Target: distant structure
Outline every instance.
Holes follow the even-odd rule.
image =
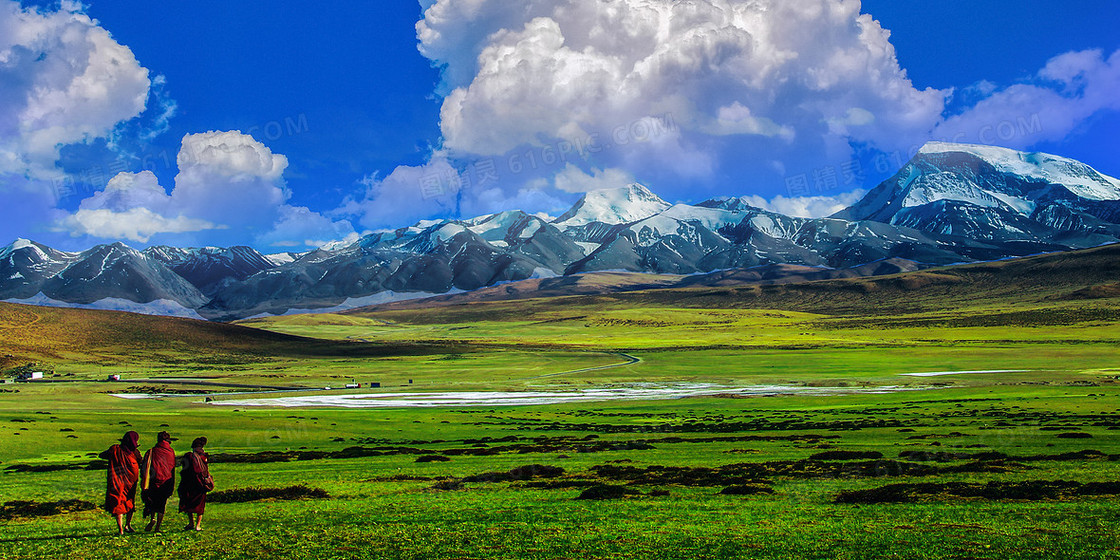
[[[40,371],[33,372],[24,372],[19,374],[16,378],[17,381],[26,381],[39,380],[44,378],[44,372]]]

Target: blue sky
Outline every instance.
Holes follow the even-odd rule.
[[[1054,2],[775,1],[771,16],[741,12],[743,2],[711,0],[693,11],[668,14],[668,0],[626,0],[624,14],[574,0],[371,2],[158,2],[127,0],[31,4],[0,0],[0,29],[38,29],[1,40],[0,80],[0,238],[29,237],[66,250],[119,240],[134,245],[252,245],[266,252],[300,249],[426,218],[473,215],[515,208],[556,215],[587,190],[641,181],[668,200],[697,202],[715,196],[753,195],[757,203],[785,212],[820,215],[849,202],[890,174],[925,140],[952,139],[1049,152],[1085,161],[1108,175],[1119,176],[1120,88],[1120,5],[1110,1],[1077,2],[1056,10]]]

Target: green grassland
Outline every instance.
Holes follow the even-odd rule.
[[[1083,252],[870,278],[771,286],[700,288],[425,306],[398,304],[340,314],[275,317],[231,325],[0,304],[0,336],[7,368],[33,361],[53,367],[52,383],[0,384],[0,501],[101,500],[105,475],[92,458],[130,428],[140,432],[146,447],[161,428],[173,432],[179,452],[196,435],[208,436],[218,490],[307,486],[327,491],[329,498],[211,503],[200,535],[176,530],[114,538],[108,514],[86,508],[49,515],[0,511],[0,558],[966,558],[1120,558],[1120,345],[1120,293],[1112,289],[1120,263],[1115,247]],[[382,382],[369,392],[558,390],[679,382],[849,389],[824,396],[710,396],[684,399],[503,406],[362,409],[216,406],[203,401],[317,394],[310,389],[352,380]],[[141,392],[194,389],[205,393],[128,400],[111,395],[129,387]],[[231,384],[289,387],[281,393],[245,393],[250,387],[182,385],[169,378]],[[597,484],[629,494],[615,499],[577,500]],[[905,372],[1015,370],[914,378]],[[899,484],[904,497],[883,502],[884,486]],[[121,383],[100,382],[110,372],[124,375]],[[885,385],[909,391],[866,392]],[[840,450],[861,455],[815,455]]]

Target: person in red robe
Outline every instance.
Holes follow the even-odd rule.
[[[178,488],[179,504],[179,511],[185,513],[189,519],[185,530],[202,531],[201,522],[205,509],[206,494],[215,486],[208,470],[208,454],[203,450],[208,440],[204,437],[198,437],[192,443],[192,451],[185,454],[181,461],[182,469]]]
[[[134,431],[129,431],[122,438],[119,444],[112,445],[109,449],[101,453],[99,457],[108,461],[106,498],[105,499],[105,509],[117,518],[118,534],[132,533],[131,521],[135,510],[134,500],[139,476],[139,466],[141,458],[138,450],[139,434]]]
[[[141,470],[141,498],[144,504],[143,516],[150,519],[144,531],[151,531],[160,532],[167,502],[174,490],[174,474],[177,458],[170,444],[171,436],[167,431],[161,431],[157,436],[157,444],[144,455]]]

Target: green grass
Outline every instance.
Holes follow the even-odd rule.
[[[1120,454],[1116,431],[1094,423],[1120,423],[1114,404],[1120,392],[1112,383],[1093,387],[1003,385],[908,393],[811,398],[713,399],[529,407],[424,410],[254,409],[236,413],[182,400],[133,402],[126,408],[102,395],[3,394],[1,417],[36,421],[5,424],[0,444],[5,450],[5,465],[83,462],[130,427],[144,433],[146,445],[163,422],[181,439],[207,434],[212,452],[312,449],[335,450],[352,445],[410,446],[432,453],[472,447],[463,440],[515,436],[520,444],[544,437],[598,435],[601,441],[650,441],[655,448],[639,451],[504,453],[490,456],[453,456],[449,462],[415,463],[416,454],[256,464],[216,463],[211,467],[220,489],[305,483],[330,492],[330,500],[209,505],[205,534],[136,535],[120,539],[109,537],[109,516],[96,511],[9,522],[0,527],[0,558],[117,558],[137,554],[171,558],[190,550],[203,558],[328,557],[411,558],[450,557],[803,558],[959,558],[1118,557],[1115,528],[1120,512],[1117,496],[1043,502],[940,500],[914,504],[832,505],[836,492],[907,481],[1071,480],[1106,481],[1120,478],[1120,461],[1036,461],[1003,473],[959,473],[932,477],[774,478],[772,496],[719,496],[719,488],[637,484],[639,490],[666,489],[670,495],[603,502],[575,501],[580,489],[535,489],[520,483],[468,483],[462,491],[431,491],[432,481],[391,481],[391,476],[461,477],[533,463],[555,465],[578,477],[603,464],[703,466],[802,459],[822,449],[877,450],[890,459],[903,450],[998,451],[1013,455],[1056,454],[1087,449]],[[75,497],[98,502],[104,473],[84,471],[0,474],[0,496],[44,501]],[[884,419],[905,426],[846,430],[779,428],[786,420],[824,425]],[[816,441],[747,441],[675,442],[666,438],[806,435],[833,437]],[[696,425],[734,425],[752,420],[767,422],[771,429],[696,432]],[[1094,436],[1089,439],[1063,439],[1041,426],[1074,426]],[[34,398],[49,416],[22,407],[18,398]],[[81,439],[67,439],[59,427],[72,427]],[[910,439],[957,432],[963,436]]]
[[[1120,315],[1120,298],[1069,296],[1104,280],[1051,270],[1052,260],[1030,265],[998,263],[961,271],[783,287],[687,290],[460,305],[431,309],[382,308],[353,314],[282,317],[244,322],[261,330],[115,315],[0,307],[0,339],[12,355],[6,367],[33,359],[53,364],[59,383],[0,385],[0,410],[0,501],[81,499],[98,504],[104,488],[103,470],[22,471],[27,467],[82,466],[131,428],[141,432],[145,448],[163,428],[177,437],[176,450],[198,435],[208,436],[213,454],[330,452],[337,458],[267,462],[216,462],[211,467],[219,489],[307,485],[327,491],[331,499],[210,504],[203,534],[171,533],[114,538],[108,514],[92,511],[0,521],[0,558],[853,558],[1120,558],[1120,495],[1038,500],[984,500],[937,496],[911,503],[850,505],[832,503],[838,493],[904,482],[1120,481]],[[204,403],[204,395],[127,401],[108,394],[135,385],[177,386],[129,380],[150,377],[191,377],[227,382],[308,388],[354,380],[383,382],[382,392],[453,390],[565,390],[625,384],[690,382],[846,388],[903,385],[912,392],[605,402],[514,407],[383,409],[220,407]],[[600,501],[575,500],[585,483],[627,483],[598,474],[602,466],[708,468],[805,460],[825,450],[874,451],[893,461],[903,452],[1002,453],[1012,458],[965,470],[974,459],[919,463],[962,472],[875,476],[842,469],[822,477],[805,470],[760,480],[773,494],[720,496],[723,485],[632,481],[641,497]],[[559,466],[566,472],[552,488],[533,481],[466,482],[460,490],[434,490],[433,484],[533,464]],[[912,378],[902,373],[967,370],[1025,370]],[[355,447],[381,450],[379,455],[340,458],[342,450]],[[1060,460],[1055,455],[1097,450],[1106,456]],[[621,351],[641,360],[621,367],[579,371],[622,362]],[[992,280],[1010,268],[1019,284]],[[447,456],[447,462],[415,462],[424,454]],[[124,383],[100,382],[109,373],[124,373]],[[215,394],[223,389],[205,387],[214,400],[247,397]],[[1075,431],[1089,438],[1058,437]]]

